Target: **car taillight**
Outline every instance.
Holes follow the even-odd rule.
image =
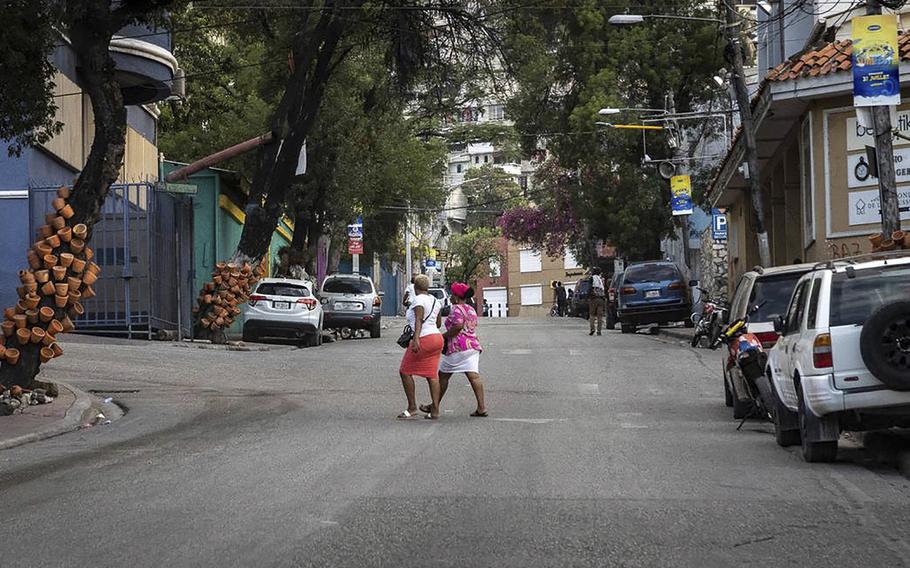
[[[309,310],[314,310],[317,305],[317,300],[313,298],[300,298],[296,303],[306,305]]]
[[[634,294],[638,291],[633,287],[623,287],[622,290],[622,294],[624,295],[633,294]]]
[[[813,364],[816,369],[823,369],[833,367],[833,357],[831,337],[829,334],[820,334],[815,339],[813,346]]]
[[[249,305],[251,306],[255,306],[257,302],[264,301],[267,299],[265,296],[259,295],[252,295],[249,300]]]
[[[374,298],[373,305],[374,307],[378,307],[381,306],[381,297],[377,296]]]
[[[684,288],[684,286],[683,282],[679,281],[675,281],[668,285],[668,289],[671,290],[680,290]]]
[[[759,340],[764,348],[768,348],[773,347],[779,338],[779,336],[776,332],[770,331],[772,332],[760,332],[754,333],[755,337]]]

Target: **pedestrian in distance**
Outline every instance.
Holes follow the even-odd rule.
[[[594,267],[592,270],[592,277],[589,307],[589,320],[590,330],[589,335],[593,336],[596,332],[598,336],[602,335],[602,326],[605,307],[605,289],[600,267]]]
[[[440,387],[439,376],[439,366],[444,340],[440,331],[442,303],[429,293],[430,279],[425,275],[419,275],[414,278],[414,294],[410,301],[406,315],[407,321],[413,331],[413,337],[402,359],[399,370],[408,405],[407,409],[398,415],[398,419],[413,419],[419,416],[416,400],[414,376],[427,378],[432,403],[428,408],[426,418],[437,419],[439,415]]]
[[[440,403],[447,391],[450,378],[453,374],[464,373],[470,384],[476,399],[476,410],[469,415],[475,417],[487,417],[484,394],[484,388],[479,369],[479,359],[482,348],[476,333],[478,321],[476,310],[467,302],[474,297],[474,290],[465,283],[456,282],[451,287],[452,310],[445,321],[445,351],[440,363],[439,373]],[[419,409],[424,412],[431,412],[432,405],[423,405]]]
[[[560,281],[557,281],[555,293],[558,310],[558,315],[561,317],[565,317],[566,313],[567,293],[566,289]]]
[[[412,276],[410,282],[406,288],[403,298],[402,303],[405,308],[409,308],[412,299],[414,298],[415,294],[414,284],[416,276]]]

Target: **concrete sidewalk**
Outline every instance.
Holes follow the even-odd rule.
[[[96,399],[87,393],[65,384],[57,383],[59,391],[58,397],[50,404],[30,406],[21,413],[0,417],[0,450],[10,448],[31,442],[45,439],[78,429],[86,418],[85,414],[97,403]]]

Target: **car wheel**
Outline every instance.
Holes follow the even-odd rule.
[[[801,434],[799,426],[799,419],[798,415],[790,410],[784,405],[772,383],[771,388],[771,394],[773,407],[771,411],[775,430],[775,437],[777,444],[783,447],[795,446],[801,444]],[[769,377],[769,384],[771,380]]]
[[[627,324],[621,324],[621,333],[626,334],[630,333],[634,333],[636,331],[636,327],[635,325]]]
[[[606,325],[607,330],[615,330],[616,325],[617,321],[615,313],[611,310],[607,310]]]
[[[799,393],[799,404],[798,413],[802,454],[805,461],[812,463],[820,463],[835,462],[837,454],[837,440],[831,441],[812,441],[812,432],[818,429],[819,423],[823,420],[815,416],[806,406],[803,400],[802,393]]]
[[[374,324],[370,329],[370,338],[372,339],[376,339],[381,338],[381,326],[378,324]]]

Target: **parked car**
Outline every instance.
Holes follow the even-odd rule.
[[[691,327],[691,297],[688,284],[684,281],[681,272],[674,263],[663,261],[651,261],[629,265],[616,283],[619,293],[617,303],[617,316],[620,322],[622,333],[632,333],[641,325],[684,322]]]
[[[590,276],[586,276],[578,280],[574,289],[572,300],[569,304],[570,315],[587,319],[589,312],[589,297],[592,289]]]
[[[798,280],[813,268],[814,264],[798,264],[764,269],[757,267],[741,276],[734,293],[729,312],[725,315],[725,323],[743,319],[750,310],[758,306],[749,317],[744,332],[754,335],[761,343],[763,350],[768,351],[778,339],[778,335],[774,330],[774,320],[776,316],[785,313],[790,298]],[[730,370],[735,363],[725,351],[723,361],[723,373],[725,400],[726,405],[733,408],[733,416],[737,419],[745,418],[753,412],[753,399],[748,394],[749,390],[742,384],[738,384]]]
[[[324,317],[323,309],[313,292],[314,285],[310,282],[301,280],[278,278],[263,278],[257,285],[255,290],[251,295],[244,313],[244,320],[242,332],[244,341],[253,342],[265,337],[305,339],[309,346],[321,346]]]
[[[449,315],[451,308],[451,303],[448,294],[444,288],[438,287],[429,288],[428,293],[433,296],[442,303],[441,314],[444,318]]]
[[[606,326],[608,330],[614,330],[616,325],[619,321],[618,312],[619,283],[622,276],[622,272],[615,272],[610,280],[607,291],[606,302]]]
[[[828,462],[836,459],[838,438],[842,430],[856,431],[894,427],[910,427],[910,276],[910,254],[899,256],[891,254],[870,255],[862,259],[827,263],[804,275],[797,284],[786,312],[775,322],[781,337],[771,352],[768,369],[775,399],[773,413],[777,442],[783,446],[801,444],[803,458],[811,462]]]
[[[359,329],[369,330],[371,338],[379,338],[381,334],[381,297],[370,278],[361,275],[351,274],[334,274],[327,277],[323,282],[319,295],[325,314],[324,327],[331,329],[339,329],[346,328],[354,330]]]

